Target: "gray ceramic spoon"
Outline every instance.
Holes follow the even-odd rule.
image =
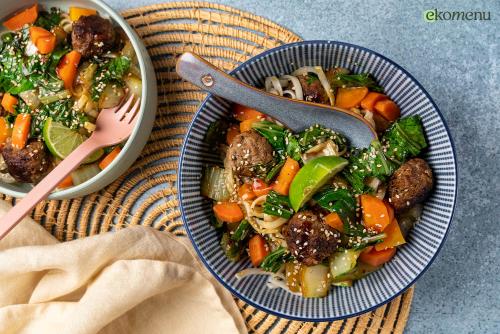
[[[208,92],[228,100],[260,111],[280,121],[293,131],[298,132],[314,124],[319,124],[332,129],[346,136],[353,147],[367,147],[377,136],[372,126],[361,116],[353,112],[339,108],[282,97],[269,93],[251,86],[227,74],[193,53],[185,53],[177,60],[176,71],[181,77]]]

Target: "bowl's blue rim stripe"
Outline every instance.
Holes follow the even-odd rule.
[[[235,290],[217,275],[208,264],[195,243],[189,227],[186,222],[184,210],[182,205],[183,199],[181,190],[182,186],[182,171],[181,167],[184,157],[187,140],[193,126],[194,121],[212,95],[210,93],[204,100],[193,117],[186,133],[179,158],[177,178],[177,184],[179,199],[179,207],[181,212],[181,216],[188,235],[198,255],[205,266],[220,283],[234,295],[252,306],[267,313],[291,320],[319,322],[324,321],[335,321],[358,316],[371,311],[383,305],[388,303],[403,293],[415,283],[428,269],[434,261],[441,250],[448,236],[450,227],[454,217],[458,191],[458,167],[455,146],[450,130],[445,120],[436,104],[432,98],[420,83],[416,80],[414,76],[390,59],[373,50],[353,44],[345,42],[329,40],[309,40],[285,44],[278,47],[267,50],[249,59],[238,66],[228,74],[232,75],[251,62],[257,59],[278,51],[299,45],[320,44],[337,44],[360,49],[374,54],[388,62],[406,74],[422,91],[436,110],[444,126],[450,140],[455,170],[455,181],[454,198],[451,217],[444,236],[434,255],[430,260],[426,267],[405,287],[385,301],[365,310],[358,312],[337,317],[317,318],[312,319],[310,318],[291,316],[274,311],[257,304],[243,296]]]

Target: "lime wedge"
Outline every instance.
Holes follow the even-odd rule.
[[[85,136],[69,128],[58,122],[54,121],[49,117],[44,124],[43,133],[43,138],[50,152],[56,157],[60,159],[64,159],[74,150],[87,139]],[[102,156],[104,150],[100,149],[90,155],[84,162],[85,164],[94,162]]]
[[[297,212],[313,195],[322,186],[337,173],[343,169],[348,163],[347,159],[333,156],[322,156],[308,161],[299,171],[292,181],[289,192],[289,198],[293,209]]]

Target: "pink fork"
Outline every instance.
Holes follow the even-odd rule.
[[[4,216],[0,220],[0,240],[12,230],[36,205],[39,202],[46,198],[51,191],[65,178],[74,170],[92,153],[97,149],[118,144],[130,136],[135,123],[137,111],[139,110],[140,98],[137,98],[134,104],[134,95],[131,95],[124,103],[113,108],[108,109],[104,109],[100,112],[96,122],[96,128],[92,135],[59,164],[40,182],[16,205]]]

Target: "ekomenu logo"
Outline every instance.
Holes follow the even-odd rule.
[[[423,12],[424,20],[428,22],[445,21],[476,21],[491,20],[491,13],[488,11],[443,11],[436,9],[431,9]]]

